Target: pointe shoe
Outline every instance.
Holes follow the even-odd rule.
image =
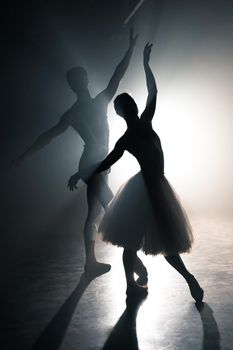
[[[97,262],[88,263],[85,265],[84,270],[86,274],[92,275],[96,275],[96,276],[104,274],[110,271],[111,270],[111,266],[110,264],[100,263],[96,261]]]
[[[190,292],[195,301],[198,303],[202,302],[204,295],[204,290],[202,289],[197,281],[193,275],[191,275],[188,280],[187,282],[190,290]]]
[[[127,297],[145,297],[148,293],[148,289],[147,287],[143,287],[136,284],[136,283],[134,284],[133,284],[127,287],[126,293]]]
[[[148,282],[148,277],[147,273],[143,274],[140,274],[138,278],[137,277],[136,282],[139,286],[143,286],[143,287],[147,286]]]
[[[138,276],[138,277],[136,281],[137,284],[141,286],[147,286],[148,282],[148,274],[147,270],[145,266],[136,266],[134,271]]]

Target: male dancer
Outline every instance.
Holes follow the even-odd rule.
[[[91,97],[88,88],[88,78],[86,70],[82,67],[74,67],[67,72],[67,79],[71,88],[77,96],[77,100],[71,108],[64,113],[57,124],[39,136],[36,140],[25,152],[12,162],[12,166],[17,166],[29,156],[40,150],[48,144],[55,138],[66,131],[70,125],[80,135],[84,142],[84,147],[79,164],[79,169],[87,168],[98,162],[103,160],[108,154],[109,134],[109,129],[107,119],[107,109],[108,105],[114,96],[121,80],[127,69],[138,37],[133,35],[133,31],[130,29],[129,42],[129,46],[123,58],[116,68],[113,75],[105,89],[94,98]],[[98,200],[104,208],[112,198],[112,193],[107,184],[107,175],[106,174],[97,176],[95,181],[91,184],[87,184],[87,192],[88,212],[84,229],[84,236],[86,259],[84,268],[86,272],[90,272],[103,273],[109,271],[111,267],[110,265],[97,262],[94,249],[95,243],[94,235],[95,233],[95,220],[99,213],[100,208],[97,201]],[[145,272],[147,274],[145,269],[140,260],[138,260],[139,268],[141,272]]]

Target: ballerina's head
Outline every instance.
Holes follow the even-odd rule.
[[[127,93],[122,93],[115,98],[114,103],[114,107],[116,111],[117,114],[125,119],[126,122],[130,122],[135,120],[137,118],[138,114],[138,108],[136,103],[132,97]]]

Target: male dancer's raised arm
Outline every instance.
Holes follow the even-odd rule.
[[[103,98],[106,100],[106,104],[110,102],[114,96],[118,88],[119,84],[125,73],[129,65],[132,54],[137,41],[138,35],[134,36],[133,29],[134,28],[130,28],[129,41],[129,46],[123,58],[119,64],[117,66],[106,88],[95,97],[98,98]]]
[[[48,144],[55,138],[66,131],[66,130],[71,124],[72,114],[70,110],[66,111],[58,122],[58,123],[48,130],[40,135],[30,147],[24,152],[11,162],[11,166],[14,167],[19,165],[28,157],[32,155],[43,148]],[[135,46],[138,35],[134,36],[133,34],[133,30],[131,27],[129,38],[129,46],[123,58],[116,68],[113,75],[108,84],[106,88],[100,93],[95,97],[99,99],[103,99],[106,104],[108,104],[115,94],[120,82],[124,75],[129,65],[130,60]]]

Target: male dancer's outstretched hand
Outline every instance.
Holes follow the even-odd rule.
[[[77,184],[80,179],[80,175],[79,171],[77,172],[71,176],[68,182],[68,183],[67,187],[71,190],[69,191],[75,191],[73,190],[77,189]]]
[[[96,172],[97,167],[99,166],[101,162],[97,162],[91,166],[80,169],[74,174],[71,176],[68,182],[67,187],[72,191],[76,189],[77,189],[77,185],[78,181],[82,179],[86,184],[89,184],[94,178],[97,175]]]

